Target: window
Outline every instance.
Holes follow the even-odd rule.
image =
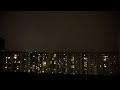
[[[43,61],[43,66],[46,66],[46,61]]]
[[[75,68],[75,66],[73,65],[71,65],[71,68]]]
[[[89,58],[84,57],[84,60],[87,60]]]
[[[44,73],[44,70],[41,72]]]
[[[30,70],[27,71],[30,72]]]
[[[84,62],[84,67],[87,67],[87,62]]]
[[[7,66],[4,67],[7,68]]]
[[[54,61],[54,64],[56,64],[56,61]]]
[[[72,58],[71,61],[74,61],[74,58]]]
[[[14,54],[14,59],[17,59],[17,54]]]
[[[56,57],[56,54],[52,55],[55,57]]]
[[[13,62],[16,63],[16,61]]]
[[[106,68],[107,67],[104,63],[104,67]]]
[[[20,63],[20,61],[17,62]]]
[[[7,58],[10,59],[10,57]]]
[[[19,70],[18,66],[17,69],[18,70]]]

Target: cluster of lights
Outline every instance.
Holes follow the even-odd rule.
[[[23,61],[24,59],[24,70],[22,71],[27,72],[25,71],[30,72],[35,72],[35,71],[39,73],[44,73],[49,70],[52,72],[50,73],[56,73],[56,71],[60,73],[68,74],[67,73],[69,72],[74,75],[75,73],[79,72],[77,68],[81,68],[80,67],[78,63],[80,63],[76,57],[75,55],[72,55],[71,59],[69,55],[65,53],[60,54],[60,56],[57,54],[56,53],[52,54],[51,60],[50,61],[46,61],[48,60],[47,54],[45,52],[44,54],[38,53],[31,56],[29,52],[29,54],[25,54],[28,55],[28,58],[24,58]],[[81,58],[83,64],[82,66],[85,74],[89,74],[88,72],[89,68],[94,69],[94,74],[97,74],[97,68],[100,67],[101,69],[109,67],[108,65],[107,67],[108,59],[109,61],[109,56],[104,54],[102,54],[102,60],[101,58],[102,64],[100,61],[100,64],[96,64],[95,62],[95,64],[88,59],[90,57],[86,57],[86,55],[85,53],[83,58]],[[9,70],[9,66],[8,65],[12,63],[12,65],[19,65],[15,68],[17,69],[12,71],[16,71],[15,72],[19,70],[20,70],[21,62],[22,64],[21,59],[18,58],[19,55],[17,54],[13,54],[13,60],[12,62],[12,57],[9,56],[4,58],[7,58],[5,59],[5,63],[6,63],[4,67],[6,69],[8,68]],[[116,63],[117,62],[114,58],[113,62],[110,62],[110,65],[113,66],[112,64]],[[108,72],[111,73],[115,73],[112,71]],[[33,54],[32,51],[31,54]],[[33,59],[33,60],[31,59],[32,57]],[[48,66],[49,64],[50,66],[50,67]],[[69,70],[70,68],[71,70],[71,71]],[[10,58],[10,62],[9,60]],[[26,65],[27,63],[27,67]],[[107,70],[106,68],[105,70]],[[29,69],[26,69],[27,68]]]

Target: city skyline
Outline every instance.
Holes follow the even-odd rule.
[[[10,72],[25,72],[29,73],[31,72],[42,73],[46,73],[65,74],[69,74],[90,75],[118,75],[119,73],[119,68],[118,53],[116,52],[107,52],[99,53],[101,52],[96,53],[84,52],[64,52],[53,52],[49,53],[43,52],[20,52],[10,51],[8,52],[3,52],[2,54],[3,68],[2,66],[4,73],[5,71]]]

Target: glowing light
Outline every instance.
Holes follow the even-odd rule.
[[[19,70],[18,66],[17,69],[18,70]]]
[[[54,57],[56,57],[56,54],[54,54]]]
[[[84,60],[87,60],[89,58],[84,57]]]
[[[46,66],[46,61],[43,61],[43,66]]]
[[[20,63],[20,61],[17,62]]]
[[[41,72],[44,73],[44,70]]]
[[[17,54],[14,54],[14,59],[17,59]]]
[[[7,66],[4,67],[7,68]]]
[[[16,63],[16,61],[13,62]]]
[[[75,68],[75,66],[73,65],[71,65],[71,68]]]
[[[10,57],[7,58],[10,59]]]

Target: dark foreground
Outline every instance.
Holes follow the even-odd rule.
[[[94,76],[80,75],[72,75],[58,74],[45,74],[31,73],[15,73],[3,72],[1,73],[0,74],[0,80],[108,80],[106,81],[113,80],[120,80],[120,76]]]

